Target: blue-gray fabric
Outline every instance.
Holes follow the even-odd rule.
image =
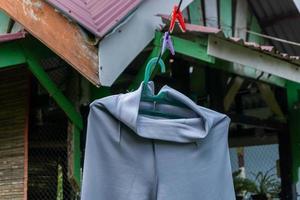
[[[176,119],[170,119],[139,114],[140,109],[153,108],[153,103],[141,102],[142,84],[139,89],[131,93],[110,96],[94,101],[90,106],[90,111],[88,119],[87,139],[84,166],[82,191],[81,200],[235,200],[228,146],[228,131],[230,119],[225,115],[197,105],[187,97],[166,85],[159,92],[165,93],[168,99],[184,104],[187,108],[180,108],[175,106],[159,104],[155,105],[155,109],[165,112],[174,113],[184,117]],[[153,94],[153,84],[151,81],[148,86]]]

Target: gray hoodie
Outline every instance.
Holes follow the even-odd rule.
[[[163,112],[174,113],[184,117],[176,119],[149,116],[140,114],[138,110],[153,106],[153,104],[141,102],[142,84],[139,89],[130,93],[111,96],[94,101],[90,106],[90,112],[88,120],[87,138],[83,177],[81,200],[235,200],[227,139],[230,120],[227,116],[197,105],[187,97],[172,88],[164,86],[159,93],[165,93],[168,99],[185,105],[189,109],[160,104],[155,107]],[[153,95],[153,83],[149,82],[148,86]]]

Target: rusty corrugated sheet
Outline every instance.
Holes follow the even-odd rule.
[[[0,43],[2,42],[6,42],[19,39],[24,38],[25,38],[25,32],[23,31],[18,32],[14,33],[0,34]]]
[[[100,37],[102,37],[106,34],[121,21],[131,12],[137,7],[142,0],[46,0],[55,7],[69,16],[91,32]]]
[[[281,59],[297,65],[300,65],[300,56],[296,56],[281,52],[281,51],[277,49],[273,46],[267,45],[261,45],[257,44],[257,43],[244,41],[243,39],[234,37],[230,37],[226,38],[224,33],[221,29],[204,26],[199,25],[187,24],[186,23],[186,28],[188,33],[195,35],[203,35],[213,34],[219,37],[221,37],[227,40],[246,47],[249,48],[262,52]],[[164,23],[169,24],[169,16],[165,15],[158,15],[161,16],[164,22]],[[181,30],[178,28],[173,30],[175,35],[177,32],[181,33]]]

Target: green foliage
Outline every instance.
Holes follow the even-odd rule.
[[[241,173],[240,170],[233,173],[233,181],[236,195],[242,195],[246,193],[252,193],[256,192],[256,186],[255,182],[249,179],[241,177],[240,174]]]
[[[63,175],[62,166],[60,165],[58,165],[58,169],[57,182],[57,196],[56,200],[63,200]]]
[[[237,171],[233,173],[233,178],[235,191],[237,195],[239,195],[243,196],[246,194],[251,194],[273,198],[278,197],[279,194],[281,190],[281,186],[280,182],[276,176],[276,174],[271,174],[271,173],[274,168],[273,168],[263,173],[264,172],[259,172],[256,174],[252,173],[255,178],[254,180],[248,179],[249,178],[244,178],[240,176],[240,171]]]
[[[271,170],[274,168],[271,169],[264,173],[263,172],[259,172],[256,174],[254,174],[255,178],[255,183],[256,181],[257,185],[255,193],[257,194],[261,194],[272,197],[278,197],[279,194],[281,190],[281,185],[279,180],[277,179],[276,174],[271,174]]]

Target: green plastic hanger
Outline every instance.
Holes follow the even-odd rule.
[[[141,101],[147,102],[151,102],[159,104],[166,104],[174,106],[182,107],[186,107],[178,102],[176,102],[168,100],[166,94],[163,92],[161,92],[157,95],[153,95],[149,90],[147,86],[153,71],[157,64],[158,64],[162,73],[166,72],[166,68],[164,63],[162,59],[157,57],[154,57],[147,63],[145,71],[144,80],[143,90],[142,92]],[[172,118],[182,118],[182,116],[177,115],[168,113],[164,113],[154,109],[152,110],[140,110],[140,113],[148,115],[163,117]]]

